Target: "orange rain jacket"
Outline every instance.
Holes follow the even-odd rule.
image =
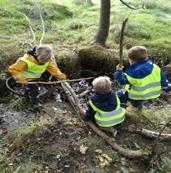
[[[21,76],[21,72],[25,69],[27,69],[27,66],[25,62],[19,59],[15,62],[15,63],[8,67],[10,68],[8,70],[9,72],[15,80],[20,81],[27,81],[27,80],[22,74]],[[51,61],[53,60],[49,60],[49,64],[47,68],[47,71],[52,75],[57,78],[62,79],[60,80],[64,80],[66,79],[66,75],[60,71],[60,69]],[[37,64],[39,64],[39,62],[32,56],[28,54],[25,54],[24,57],[26,59]],[[30,82],[30,79],[29,80]]]

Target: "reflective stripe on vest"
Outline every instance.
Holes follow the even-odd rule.
[[[125,117],[125,112],[126,112],[124,108],[120,107],[120,101],[118,97],[116,97],[117,99],[117,108],[115,110],[108,112],[103,111],[98,108],[94,105],[92,101],[90,101],[90,105],[95,112],[96,112],[95,117],[96,122],[99,126],[104,127],[111,127],[116,125],[119,124],[124,121]]]
[[[44,72],[45,72],[48,66],[49,62],[46,63],[42,65],[40,65],[30,61],[31,60],[28,60],[23,57],[22,58],[18,58],[23,61],[27,64],[27,69],[23,70],[21,73],[24,77],[32,79],[40,78],[43,73]]]
[[[126,75],[131,87],[130,87],[129,91],[127,88],[128,93],[128,97],[133,100],[147,100],[159,97],[161,93],[161,73],[160,69],[157,65],[153,64],[153,68],[152,73],[143,78],[139,79],[131,77],[125,73],[125,75]]]

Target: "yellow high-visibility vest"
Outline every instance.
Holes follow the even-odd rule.
[[[29,79],[33,79],[40,78],[41,76],[46,70],[49,64],[49,62],[47,62],[44,64],[43,65],[34,63],[35,62],[32,62],[24,57],[20,57],[22,58],[18,58],[23,61],[27,64],[27,69],[26,69],[21,72],[21,76],[22,74],[25,78]]]
[[[129,86],[129,88],[127,84],[125,88],[128,92],[128,97],[133,100],[148,100],[159,97],[161,93],[161,71],[159,67],[157,65],[153,64],[153,69],[151,73],[145,77],[140,79],[134,78],[125,73],[124,73],[126,76],[130,84]]]
[[[95,119],[97,124],[102,127],[110,127],[114,126],[123,122],[125,118],[125,111],[126,113],[125,109],[120,106],[120,101],[118,97],[116,95],[117,101],[117,106],[115,110],[108,112],[102,110],[98,108],[94,105],[92,101],[89,102],[91,107],[92,107],[92,109],[96,112],[95,115]]]

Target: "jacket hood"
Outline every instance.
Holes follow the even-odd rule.
[[[116,110],[117,104],[116,96],[114,92],[110,92],[108,93],[102,94],[96,93],[95,92],[91,98],[91,100],[95,105],[95,106],[104,111],[113,111],[115,108]]]
[[[148,60],[143,60],[143,61],[133,64],[129,67],[127,68],[125,72],[130,76],[134,78],[143,78],[150,74],[151,73],[153,69],[153,65],[152,61]]]

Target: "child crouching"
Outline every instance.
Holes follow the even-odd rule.
[[[92,83],[95,93],[92,95],[88,104],[88,109],[85,114],[83,118],[83,120],[90,120],[94,122],[100,127],[112,127],[123,122],[125,118],[125,109],[120,106],[120,101],[119,99],[111,89],[111,82],[108,76],[101,76],[97,78],[92,82]]]
[[[36,47],[35,47],[30,51],[23,55],[25,56],[19,58],[15,63],[9,66],[8,71],[17,82],[23,83],[27,84],[26,87],[26,93],[32,108],[35,110],[38,110],[42,108],[42,106],[39,102],[39,90],[37,85],[35,84],[28,84],[29,80],[30,81],[33,81],[39,79],[45,71],[47,71],[53,76],[58,79],[62,80],[66,79],[66,75],[60,71],[60,70],[52,60],[53,56],[53,52],[51,47],[47,45],[40,45]]]

